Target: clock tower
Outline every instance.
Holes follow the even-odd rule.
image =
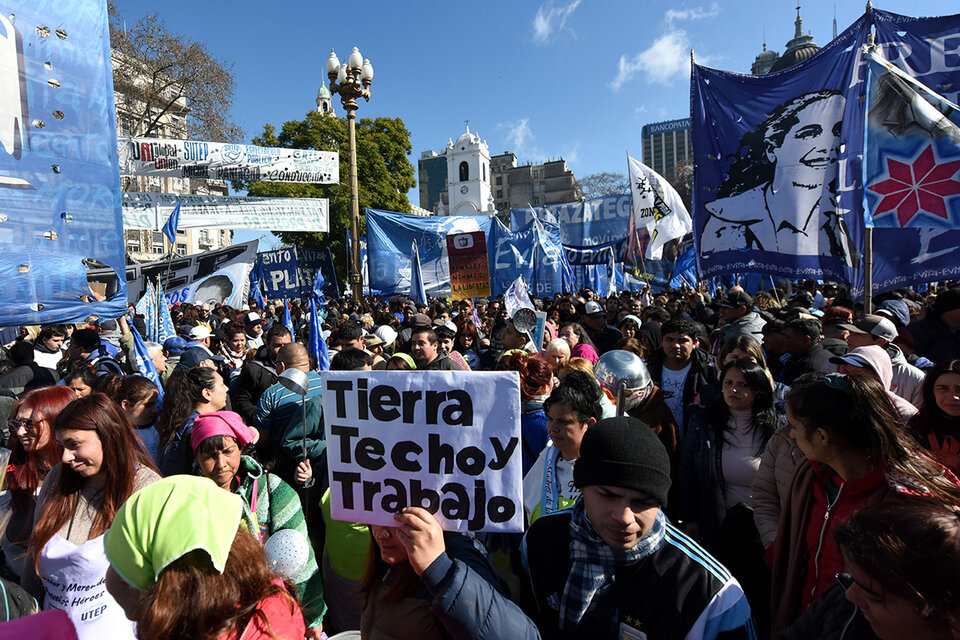
[[[477,135],[470,132],[468,125],[465,132],[455,141],[448,141],[445,153],[447,160],[448,179],[447,183],[449,203],[449,215],[492,215],[496,213],[491,193],[490,182],[490,157],[487,144]]]

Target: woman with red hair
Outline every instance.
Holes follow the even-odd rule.
[[[136,491],[159,479],[154,463],[143,449],[122,409],[109,397],[99,392],[70,403],[58,416],[53,425],[54,436],[63,448],[60,463],[54,466],[44,480],[38,502],[36,524],[28,546],[33,560],[25,567],[21,584],[36,597],[43,596],[43,607],[63,609],[75,624],[80,640],[133,639],[135,635],[132,623],[105,589],[104,582],[109,563],[104,552],[104,536],[120,506]]]
[[[11,432],[11,453],[4,486],[6,493],[0,505],[0,511],[8,513],[10,518],[0,543],[5,564],[3,571],[18,579],[22,571],[29,538],[32,531],[37,493],[46,474],[60,460],[61,450],[52,432],[52,424],[59,413],[76,398],[75,392],[64,386],[52,386],[34,390],[24,395],[11,411],[12,418],[7,422]]]
[[[522,471],[525,476],[545,447],[549,438],[547,428],[547,417],[543,409],[543,402],[553,389],[553,365],[547,357],[541,354],[514,353],[501,362],[502,369],[509,371],[517,371],[520,376],[520,385],[522,409],[521,426]]]

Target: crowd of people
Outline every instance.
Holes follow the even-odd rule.
[[[145,328],[133,309],[124,318],[89,318],[82,324],[27,327],[0,351],[0,422],[9,452],[0,497],[0,638],[284,639],[348,636],[374,640],[491,638],[960,639],[960,288],[892,291],[875,299],[869,314],[837,286],[810,283],[758,292],[677,290],[602,296],[588,290],[532,300],[547,317],[541,333],[513,323],[502,298],[416,303],[402,298],[330,300],[320,314],[332,371],[516,371],[519,387],[524,534],[450,532],[422,505],[406,505],[388,527],[332,519],[321,399],[323,374],[308,348],[311,319],[298,303],[246,307],[177,304],[170,309],[177,335],[146,346],[163,388],[137,373],[132,327]],[[303,542],[302,557],[284,572],[275,556],[280,540]],[[293,393],[279,378],[287,370],[300,370],[307,379],[305,394]]]

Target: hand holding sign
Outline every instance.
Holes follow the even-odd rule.
[[[401,524],[397,532],[397,537],[406,550],[409,563],[416,573],[420,576],[445,550],[443,532],[439,523],[429,511],[420,507],[408,507],[394,517]]]

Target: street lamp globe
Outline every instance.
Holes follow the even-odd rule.
[[[365,86],[369,86],[369,85],[373,78],[374,72],[372,65],[368,59],[364,59],[361,71],[361,77],[364,82]]]
[[[359,70],[362,66],[363,62],[363,57],[358,48],[354,47],[349,57],[349,66],[351,71],[355,70]]]
[[[326,69],[328,76],[335,77],[337,74],[341,65],[339,60],[335,53],[336,52],[332,49],[330,55],[327,60],[326,65]]]

